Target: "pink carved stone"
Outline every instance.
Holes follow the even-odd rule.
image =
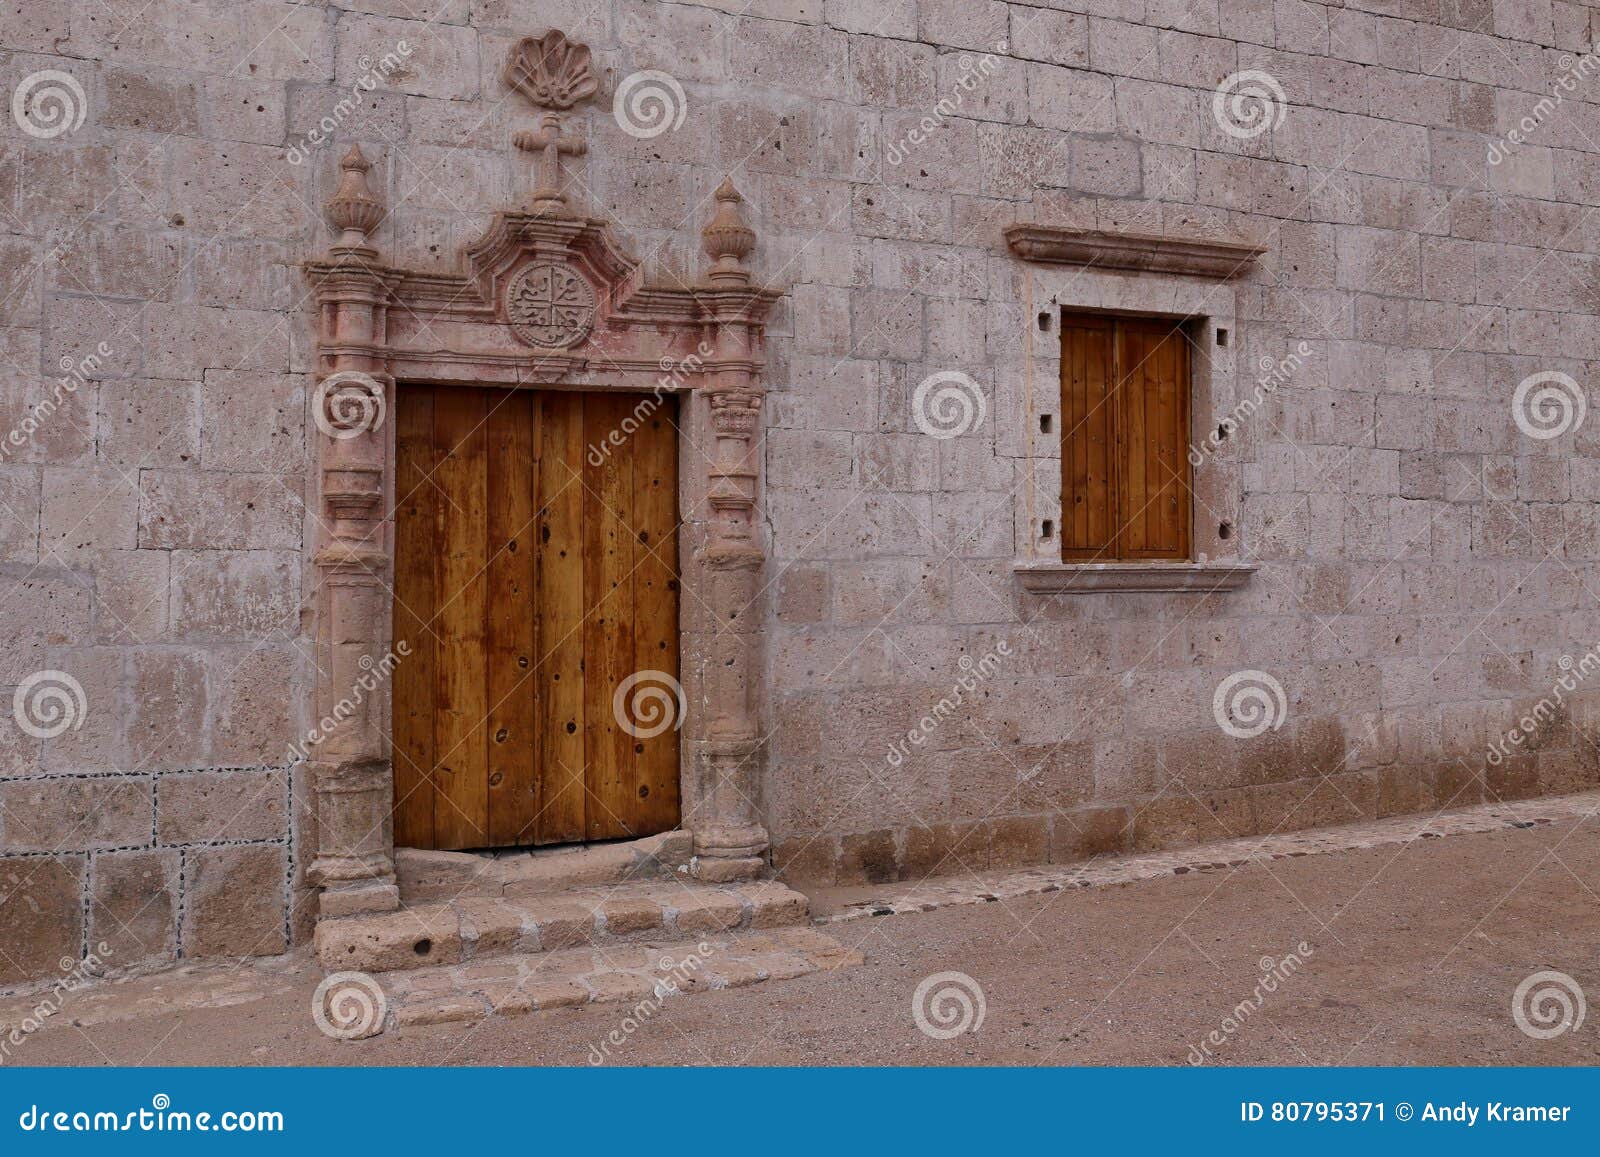
[[[506,85],[523,94],[536,107],[564,111],[598,91],[598,83],[591,66],[591,52],[587,46],[569,41],[561,31],[552,29],[538,36],[523,38],[513,47],[503,74]]]

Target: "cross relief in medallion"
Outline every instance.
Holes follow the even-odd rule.
[[[506,309],[509,322],[519,339],[535,347],[564,348],[578,344],[588,335],[594,320],[596,301],[593,289],[586,279],[560,262],[538,261],[528,265],[512,278],[506,290]]]

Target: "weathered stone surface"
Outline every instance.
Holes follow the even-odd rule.
[[[748,926],[752,928],[764,928],[788,925],[803,922],[807,916],[808,904],[805,895],[779,883],[772,881],[742,885],[737,889],[738,893],[749,905]]]
[[[452,963],[461,960],[461,917],[448,905],[427,905],[379,915],[347,917],[319,922],[314,938],[319,961],[330,970],[385,971],[423,967],[431,964]]]
[[[23,780],[0,783],[0,814],[3,818],[4,845],[7,851],[58,852],[147,845],[150,841],[154,810],[152,784],[148,778],[117,777],[92,779],[54,778],[42,781]]]
[[[177,910],[179,890],[179,853],[175,851],[103,852],[92,858],[90,873],[89,941],[92,949],[114,969],[173,958],[176,952]],[[99,951],[102,943],[108,951]]]
[[[162,844],[178,844],[273,839],[283,830],[288,781],[283,771],[238,771],[166,775],[158,781],[157,838]]]
[[[0,984],[8,985],[69,970],[81,954],[82,922],[82,884],[86,861],[80,855],[0,859],[0,891],[7,899],[0,907],[0,925],[8,949],[0,958]]]
[[[598,907],[603,914],[606,930],[609,934],[622,935],[660,927],[662,923],[663,913],[661,905],[652,899],[644,897],[618,897],[604,900]]]
[[[266,955],[283,951],[286,946],[287,858],[283,846],[260,845],[236,847],[206,847],[189,850],[183,855],[186,887],[181,937],[185,955],[200,956],[222,955],[231,956]]]
[[[704,891],[687,891],[672,895],[667,902],[669,908],[668,925],[679,933],[689,935],[701,932],[721,931],[739,926],[744,917],[744,906],[739,896],[735,893],[709,889]]]
[[[590,45],[611,86],[653,68],[684,86],[683,123],[648,139],[626,133],[602,104],[582,113],[586,154],[566,156],[575,209],[610,215],[654,282],[696,281],[706,267],[694,209],[733,171],[757,240],[743,264],[784,291],[767,330],[757,422],[764,603],[741,599],[731,571],[684,595],[691,738],[721,710],[715,675],[748,667],[767,771],[748,791],[785,878],[877,884],[1000,864],[1053,861],[1585,788],[1600,771],[1574,695],[1497,762],[1487,758],[1600,635],[1581,577],[1600,556],[1600,447],[1593,418],[1548,440],[1519,429],[1511,399],[1529,374],[1559,372],[1592,387],[1594,147],[1571,100],[1513,141],[1554,55],[1586,47],[1583,5],[1198,5],[1109,0],[1041,6],[987,0],[729,0],[672,6],[625,0],[613,5],[552,4],[539,19]],[[0,688],[50,669],[72,673],[90,704],[82,727],[47,740],[0,733],[0,856],[56,851],[164,866],[163,844],[185,847],[180,950],[248,951],[214,898],[236,888],[241,925],[266,930],[282,898],[263,861],[295,847],[295,928],[307,927],[319,830],[312,801],[225,818],[199,784],[277,783],[311,714],[325,505],[312,466],[328,448],[310,416],[320,314],[301,270],[333,240],[322,214],[346,143],[365,141],[385,213],[368,237],[385,263],[449,274],[496,209],[526,204],[533,177],[508,137],[531,116],[498,75],[510,45],[529,32],[527,4],[361,3],[335,20],[314,4],[109,0],[93,19],[62,0],[0,10],[15,74],[59,67],[86,88],[84,128],[18,142],[0,164],[9,232],[0,249],[0,585]],[[1189,316],[1209,366],[1192,393],[1195,439],[1235,420],[1230,437],[1197,447],[1195,546],[1209,568],[1143,593],[1027,590],[1014,566],[1060,560],[1059,307]],[[508,900],[690,871],[689,833],[660,848],[533,856],[464,875]],[[1262,669],[1286,688],[1284,725],[1241,739],[1216,727],[1210,697],[1224,677]],[[1217,119],[1213,86],[1255,67],[1275,74],[1289,99],[1262,134],[1242,136]],[[918,429],[918,385],[950,372],[968,375],[986,407],[976,428],[949,439]],[[1003,242],[1015,224],[1036,228],[1034,257],[1093,241],[1147,274],[1022,263]],[[768,860],[734,852],[694,861],[692,879],[741,884]],[[726,605],[745,607],[752,656],[728,666],[715,651]],[[411,902],[451,896],[460,873],[442,868],[400,874]],[[493,326],[431,324],[429,348],[490,348]],[[1010,652],[948,713],[937,705],[1003,639]],[[693,536],[711,504],[705,472],[684,479]],[[701,823],[710,774],[686,776],[684,823]],[[584,942],[583,918],[550,916],[551,945]],[[1265,248],[1249,268],[1228,268],[1227,237]],[[886,753],[926,716],[938,722],[918,751]],[[198,849],[213,830],[272,850]],[[512,932],[486,915],[478,945],[498,950]],[[1205,584],[1246,564],[1257,571],[1235,590]],[[617,929],[647,917],[618,902]]]

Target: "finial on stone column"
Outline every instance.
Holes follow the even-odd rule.
[[[751,276],[741,263],[754,249],[756,234],[744,221],[739,207],[744,200],[729,178],[725,178],[714,194],[717,201],[717,207],[710,221],[702,230],[704,249],[714,262],[707,279],[713,285],[748,284]]]
[[[342,233],[334,247],[338,249],[367,248],[369,236],[383,219],[385,212],[382,202],[372,193],[366,176],[372,167],[358,145],[353,145],[340,162],[341,174],[338,186],[326,206],[327,220]]]

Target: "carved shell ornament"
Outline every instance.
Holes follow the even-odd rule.
[[[579,344],[589,333],[595,317],[596,299],[593,288],[585,278],[563,263],[538,260],[526,266],[513,277],[507,287],[505,300],[507,317],[515,334],[526,343],[539,348],[564,348]]]
[[[537,107],[564,111],[598,91],[598,81],[591,67],[591,53],[588,46],[571,42],[561,31],[553,29],[538,36],[524,38],[512,49],[503,74],[508,86],[521,93]]]

